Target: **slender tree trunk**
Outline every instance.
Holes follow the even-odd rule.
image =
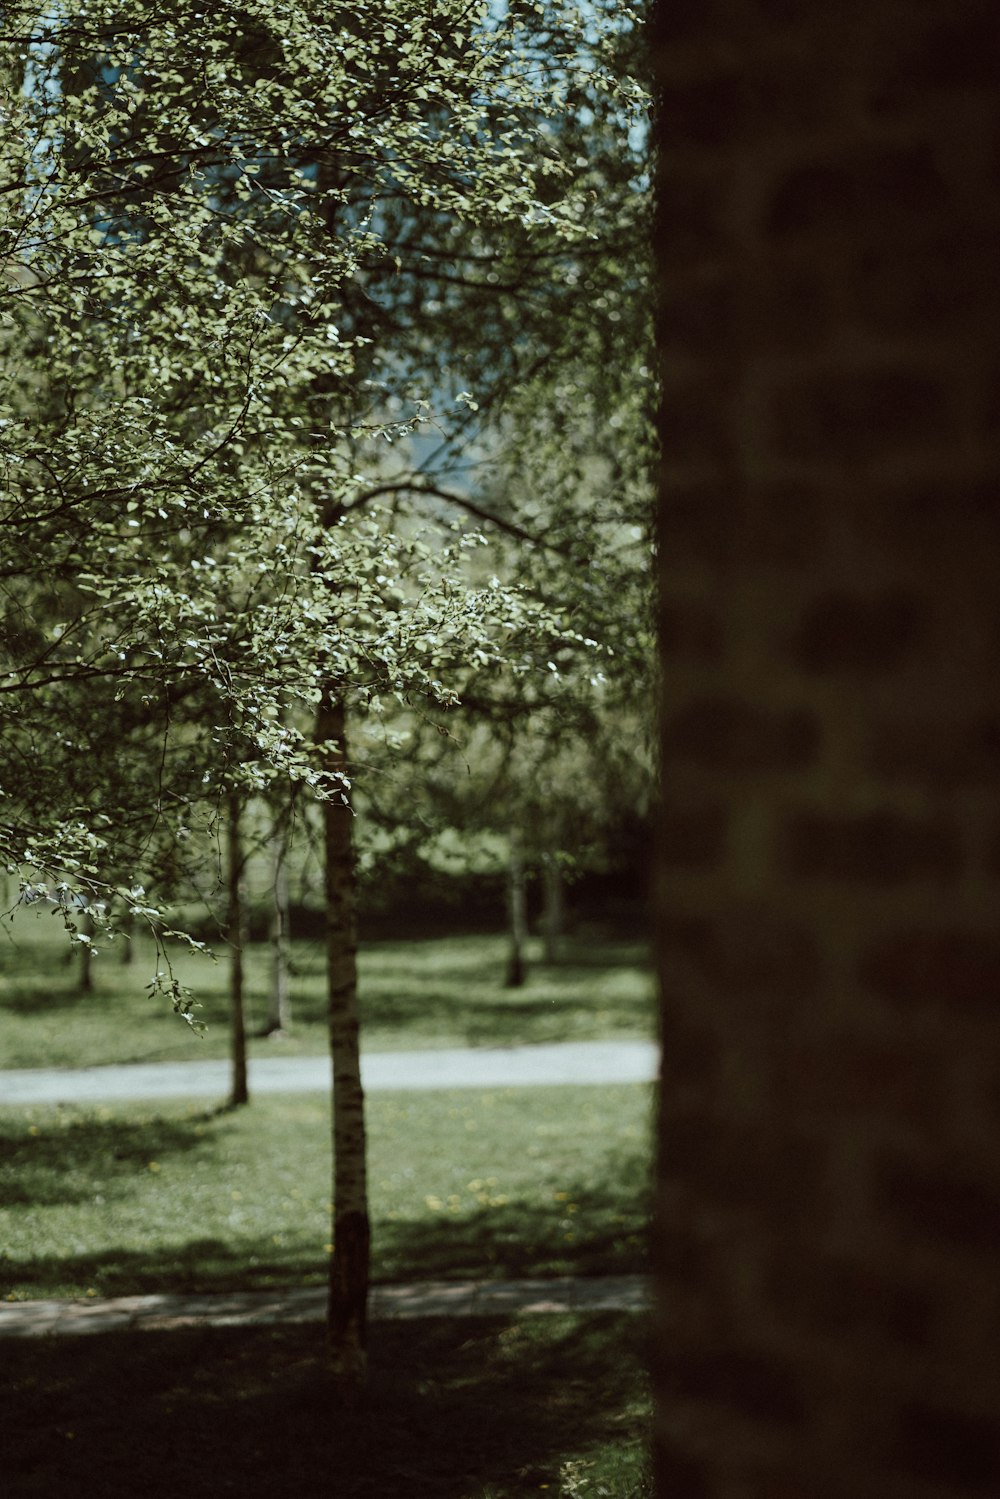
[[[227,937],[230,949],[231,1074],[230,1108],[238,1107],[249,1103],[247,1072],[246,1031],[244,992],[244,949],[246,937],[245,905],[243,883],[244,865],[240,825],[241,808],[238,794],[231,793],[228,804],[228,892]]]
[[[322,765],[329,779],[330,799],[323,801],[325,930],[329,1039],[333,1080],[332,1124],[333,1146],[333,1248],[330,1265],[328,1312],[328,1347],[333,1378],[341,1393],[349,1399],[362,1389],[367,1373],[367,1310],[370,1256],[365,1117],[360,1065],[360,1032],[357,985],[357,904],[353,812],[341,787],[348,774],[345,704],[337,682],[328,679],[324,684],[316,722],[316,742],[323,747]],[[334,154],[329,152],[319,165],[318,186],[322,194],[335,185],[342,169]],[[326,197],[324,209],[326,228],[332,239],[337,235],[338,199]],[[321,376],[314,386],[318,404],[329,412],[335,398]],[[332,530],[344,513],[336,502],[329,502],[323,516],[324,529]]]
[[[544,855],[542,868],[543,876],[544,909],[543,928],[545,962],[549,964],[557,963],[561,957],[565,920],[564,893],[561,869],[557,854],[550,850]]]
[[[268,1009],[263,1035],[279,1035],[289,1030],[291,1023],[289,988],[289,892],[286,861],[287,847],[287,832],[279,831],[272,837],[273,873],[273,902],[269,933],[270,951],[270,975]]]
[[[119,960],[122,966],[131,966],[134,961],[134,938],[135,922],[131,909],[127,907],[118,924],[121,935],[121,942]]]
[[[329,1030],[333,1078],[333,1251],[330,1269],[328,1324],[330,1354],[335,1380],[345,1392],[356,1391],[366,1376],[366,1320],[369,1275],[370,1229],[368,1212],[364,1099],[361,1085],[357,980],[357,901],[352,809],[336,783],[348,774],[344,703],[328,684],[317,717],[317,740],[324,748],[324,767],[334,791],[324,804],[325,924]]]
[[[92,993],[94,988],[93,977],[93,952],[89,941],[79,944],[79,993],[88,994]],[[83,926],[83,931],[88,939],[92,939],[96,931],[93,915],[89,911],[84,915]]]
[[[525,877],[521,837],[519,831],[515,829],[510,833],[508,867],[508,918],[510,943],[505,983],[508,988],[520,987],[524,983],[526,975],[525,947],[527,932]]]

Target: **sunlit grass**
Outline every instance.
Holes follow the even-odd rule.
[[[363,945],[360,958],[364,1045],[370,1050],[394,1050],[432,1046],[497,1045],[652,1035],[652,987],[645,949],[637,942],[573,943],[559,965],[543,966],[539,944],[531,943],[529,981],[520,989],[504,988],[506,940],[494,934]],[[83,995],[58,922],[48,913],[23,912],[0,932],[0,1068],[99,1065],[103,1063],[223,1057],[228,1052],[226,949],[219,947],[218,961],[179,952],[175,958],[178,976],[195,990],[209,1031],[200,1039],[159,999],[151,1000],[144,987],[156,965],[151,943],[137,940],[133,963],[121,964],[122,942],[108,946],[93,964],[95,993]],[[251,1039],[251,1055],[321,1055],[327,1046],[321,945],[293,943],[292,1033],[279,1040]],[[265,944],[252,944],[247,955],[249,1028],[262,1031],[267,1012],[268,952]]]
[[[328,1493],[332,1471],[343,1499],[380,1499],[399,1492],[422,1499],[511,1499],[529,1492],[555,1499],[646,1499],[651,1492],[645,1448],[648,1401],[640,1363],[641,1319],[598,1315],[513,1322],[446,1321],[373,1326],[371,1411],[338,1422],[318,1329],[217,1330],[9,1345],[4,1349],[5,1478],[34,1499],[141,1491],[151,1498],[215,1496],[222,1490]],[[182,1101],[97,1108],[37,1107],[0,1111],[0,1294],[16,1298],[239,1290],[324,1283],[331,1251],[329,1101],[317,1095],[261,1096],[245,1111],[219,1115]],[[645,1269],[649,1088],[593,1086],[373,1094],[368,1103],[375,1281],[631,1272]],[[371,1050],[649,1035],[650,985],[641,946],[580,944],[558,968],[535,965],[523,990],[503,989],[504,939],[468,937],[372,944],[361,953],[366,1039]],[[210,1032],[203,1042],[142,993],[151,955],[141,947],[129,968],[110,950],[95,964],[96,993],[81,997],[59,942],[22,924],[18,947],[0,946],[0,1066],[201,1058],[226,1053],[225,965],[182,958],[181,974],[201,991]],[[294,947],[294,1035],[278,1043],[254,1042],[258,1054],[320,1053],[326,1049],[320,950],[301,942]],[[267,951],[257,946],[249,954],[251,1025],[263,1020]]]
[[[330,1244],[330,1154],[328,1101],[315,1095],[266,1096],[240,1112],[213,1115],[180,1102],[160,1106],[122,1105],[97,1109],[34,1107],[0,1113],[0,1294],[17,1297],[107,1295],[143,1291],[205,1291],[318,1283],[324,1278]],[[644,1268],[649,1088],[625,1085],[386,1094],[369,1098],[370,1182],[375,1279],[382,1280],[634,1272]]]

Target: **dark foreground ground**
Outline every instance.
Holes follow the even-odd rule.
[[[523,1321],[438,1319],[373,1325],[368,1395],[355,1410],[345,1410],[334,1393],[324,1361],[322,1331],[314,1326],[241,1329],[208,1328],[5,1343],[0,1389],[4,1499],[208,1499],[227,1494],[295,1499],[507,1499],[536,1493],[551,1499],[640,1499],[651,1493],[644,1449],[648,1404],[642,1361],[643,1319],[626,1314],[592,1313],[586,1316],[535,1317]]]

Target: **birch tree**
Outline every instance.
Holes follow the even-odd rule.
[[[70,912],[77,892],[117,894],[138,914],[156,914],[128,868],[147,862],[154,838],[178,846],[197,802],[221,807],[231,788],[264,793],[277,777],[327,806],[330,997],[339,1221],[330,1286],[334,1367],[348,1385],[361,1378],[367,1263],[363,1115],[356,1071],[347,715],[376,713],[382,697],[450,704],[467,660],[501,661],[524,630],[565,637],[573,628],[522,591],[493,581],[467,588],[461,558],[483,539],[465,527],[448,538],[434,484],[406,490],[416,506],[436,506],[423,538],[378,504],[402,489],[380,454],[426,421],[459,426],[479,402],[432,358],[427,295],[406,295],[456,238],[495,259],[505,243],[535,266],[586,240],[597,195],[551,126],[586,93],[627,94],[606,66],[622,21],[617,8],[446,0],[251,0],[251,4],[91,0],[80,6],[11,4],[5,11],[0,157],[0,249],[5,287],[0,325],[1,746],[6,764],[0,854],[25,889],[54,894]],[[137,749],[129,777],[81,774],[82,746],[119,720]],[[377,289],[396,278],[391,338],[382,341]],[[454,494],[445,503],[475,514],[474,499]],[[168,975],[162,984],[183,1010],[188,1004]]]

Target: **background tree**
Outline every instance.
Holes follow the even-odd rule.
[[[22,88],[4,117],[3,224],[9,312],[0,349],[0,457],[5,469],[3,585],[11,618],[3,642],[3,743],[29,769],[8,793],[1,842],[8,863],[70,902],[78,884],[102,887],[156,836],[176,846],[194,800],[217,807],[237,777],[248,794],[277,778],[309,788],[327,807],[329,951],[335,1077],[356,1074],[348,787],[344,716],[385,694],[449,703],[468,657],[501,661],[525,632],[567,641],[575,630],[536,595],[496,584],[467,586],[458,559],[476,538],[421,540],[375,502],[414,491],[370,457],[373,439],[408,435],[431,402],[440,421],[452,407],[457,364],[484,376],[489,360],[470,361],[471,331],[446,358],[427,355],[446,326],[421,270],[462,241],[472,255],[520,257],[540,287],[560,246],[585,243],[592,193],[550,122],[614,86],[606,66],[619,23],[597,9],[426,3],[158,7],[135,0],[124,8],[99,2],[78,15],[40,16],[29,6],[8,9],[8,37],[22,64]],[[79,802],[68,790],[82,735],[117,704],[168,760],[178,739],[203,767],[197,794],[136,797],[133,844],[122,847],[115,786]],[[349,1381],[361,1371],[366,1255],[354,1255],[349,1275],[337,1258],[352,1237],[341,1223],[330,1287],[337,1367]],[[360,1096],[353,1081],[335,1104],[340,1206],[354,1214],[349,1178],[364,1185]],[[395,334],[384,342],[373,310],[388,276]],[[208,717],[176,713],[179,702],[218,705]],[[468,320],[484,288],[477,278],[463,305]],[[476,500],[459,494],[446,503],[477,514]],[[442,499],[426,477],[416,500]]]

